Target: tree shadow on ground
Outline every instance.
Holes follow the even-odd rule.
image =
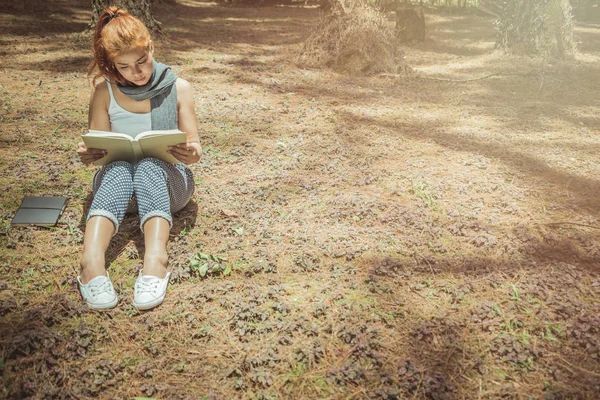
[[[501,104],[501,113],[507,116],[516,116],[512,122],[506,123],[506,128],[519,131],[525,124],[530,128],[542,131],[551,128],[549,122],[554,118],[569,122],[576,126],[583,124],[592,127],[600,122],[600,115],[581,115],[574,112],[574,108],[582,112],[597,107],[595,99],[580,95],[585,91],[595,86],[600,78],[600,69],[594,65],[563,64],[551,67],[544,72],[542,64],[537,68],[531,64],[528,70],[513,72],[522,73],[522,77],[510,77],[511,72],[504,69],[507,76],[485,80],[479,83],[485,90],[476,95],[477,107],[482,111],[497,104]],[[485,70],[481,68],[468,68],[461,72],[475,76],[484,76]]]
[[[476,17],[469,15],[445,15],[440,13],[439,10],[430,10],[430,13],[425,13],[427,28],[429,33],[424,43],[416,44],[412,48],[433,53],[444,54],[459,56],[473,56],[488,54],[493,47],[495,39],[495,34],[490,28],[493,24],[493,19],[488,17]]]
[[[397,123],[391,110],[383,111],[383,118],[376,118],[342,110],[335,110],[341,121],[351,121],[355,126],[380,127],[395,133],[390,135],[396,137],[404,136],[423,141],[433,140],[439,144],[457,151],[466,151],[499,159],[512,169],[532,178],[576,192],[575,203],[585,207],[590,207],[596,212],[600,212],[600,201],[597,196],[598,181],[554,169],[542,159],[525,151],[521,151],[509,146],[488,141],[484,138],[470,137],[467,130],[461,135],[461,126],[455,125],[461,121],[451,122],[412,119],[406,123],[402,117]],[[481,90],[464,103],[470,114],[479,117],[501,114],[496,130],[519,132],[526,126],[529,131],[544,131],[552,128],[547,122],[552,117],[579,127],[582,122],[591,128],[600,122],[600,117],[596,115],[573,115],[568,108],[584,110],[593,105],[592,100],[574,94],[561,96],[560,103],[556,103],[554,96],[540,95],[534,88],[539,87],[535,79],[526,77],[503,77],[479,83]],[[372,93],[360,92],[359,86],[327,86],[318,84],[312,85],[301,82],[287,82],[273,86],[242,70],[240,74],[234,76],[237,82],[260,86],[275,93],[295,93],[307,99],[316,98],[326,101],[333,105],[359,106],[371,103],[375,109],[378,98],[382,100],[379,104],[387,104],[386,97],[392,100],[387,107],[400,101],[410,101],[401,90],[404,86],[409,94],[421,86],[421,94],[439,89],[435,96],[429,96],[424,99],[413,99],[413,104],[421,102],[437,104],[448,104],[455,100],[451,97],[454,91],[443,91],[444,86],[453,87],[458,83],[424,81],[418,78],[398,81],[397,86],[385,87],[378,94],[375,90],[382,89],[381,81],[364,79],[355,80],[362,88],[373,88]],[[581,85],[596,77],[600,77],[600,70],[589,65],[577,71]],[[583,150],[592,151],[599,146],[566,141],[560,146],[577,151]],[[481,75],[488,71],[486,66],[471,69],[473,75]],[[521,89],[517,98],[510,93],[511,85]],[[555,146],[559,143],[554,142],[546,144],[542,143],[537,147]],[[560,94],[568,91],[570,87],[560,87]],[[531,86],[532,91],[523,91],[523,85]],[[551,188],[548,198],[553,198],[555,193]],[[459,133],[451,133],[452,128]],[[499,110],[498,103],[503,104]]]
[[[437,388],[436,393],[454,393],[455,387],[451,384],[444,384],[448,378],[466,393],[477,393],[483,390],[518,396],[521,389],[513,386],[497,387],[493,376],[530,374],[531,379],[540,379],[565,364],[577,363],[585,373],[563,370],[545,390],[556,391],[569,398],[587,398],[595,389],[592,383],[597,380],[598,359],[589,356],[576,336],[564,335],[557,346],[543,334],[547,326],[558,324],[568,331],[579,324],[579,319],[594,307],[586,301],[586,292],[576,295],[581,289],[580,281],[590,277],[571,264],[545,260],[543,264],[531,260],[521,263],[517,260],[500,263],[497,258],[483,256],[477,259],[437,260],[433,257],[426,263],[417,261],[413,262],[393,257],[379,256],[364,261],[365,282],[386,323],[406,339],[397,343],[390,337],[387,342],[389,348],[398,348],[398,354],[407,359],[399,365],[399,384],[415,391]],[[454,270],[460,277],[448,273],[454,263],[470,266],[468,270]],[[522,332],[541,338],[533,345],[522,337]],[[488,371],[490,359],[494,360],[495,371]],[[422,378],[420,389],[413,382]],[[476,337],[485,338],[489,341],[472,340]],[[406,320],[401,317],[410,314]]]
[[[469,45],[459,46],[447,44],[437,39],[429,38],[424,43],[412,47],[414,48],[434,53],[445,54],[460,56],[475,56],[489,54],[490,50],[493,46],[485,43],[482,45]],[[410,48],[408,48],[406,52],[410,52]]]
[[[573,202],[582,207],[589,207],[596,213],[600,213],[600,199],[597,195],[597,191],[600,185],[600,181],[557,170],[551,167],[544,161],[532,155],[510,148],[503,144],[498,144],[449,133],[442,129],[419,122],[414,123],[388,122],[343,111],[338,113],[345,120],[372,127],[377,126],[393,132],[399,137],[406,137],[419,141],[432,141],[438,145],[460,152],[467,152],[481,155],[499,160],[512,169],[527,177],[541,180],[554,186],[548,193],[548,199],[554,198],[556,193],[556,187],[567,189],[575,194]]]
[[[235,81],[247,85],[264,87],[266,89],[276,94],[287,93],[293,93],[308,99],[315,98],[332,101],[339,103],[350,103],[354,105],[368,105],[373,104],[373,101],[381,97],[376,93],[366,93],[359,91],[360,87],[349,87],[341,85],[336,87],[330,86],[287,82],[269,86],[264,80],[259,80],[248,68],[242,67],[235,68],[240,72],[232,74]]]
[[[408,63],[416,62],[415,69],[422,63],[420,58],[425,58],[424,66],[431,70],[436,68],[430,64],[443,63],[444,55],[457,55],[454,49],[444,47],[446,40],[454,47],[457,39],[461,45],[458,52],[471,57],[449,58],[447,62],[454,64],[446,68],[439,84],[442,97],[446,86],[464,85],[468,93],[473,93],[469,101],[462,102],[466,106],[475,105],[482,114],[490,113],[487,106],[511,120],[507,125],[511,129],[520,130],[526,121],[528,128],[548,129],[547,121],[554,116],[575,125],[596,126],[600,121],[596,111],[587,116],[570,110],[576,106],[580,112],[597,107],[596,99],[582,96],[585,91],[597,86],[600,79],[600,71],[595,60],[600,43],[600,30],[596,25],[578,22],[574,34],[580,38],[579,51],[573,60],[563,61],[530,56],[511,56],[489,48],[494,41],[493,18],[474,18],[475,28],[471,31],[472,18],[467,20],[436,14],[431,16],[431,36],[425,44],[414,47],[414,51],[407,50]],[[489,79],[476,80],[493,72],[500,75]],[[438,61],[429,55],[433,52],[441,57]],[[424,71],[423,78],[430,73]],[[474,47],[477,51],[469,54]],[[479,87],[486,89],[473,91]],[[433,45],[439,42],[442,46]]]
[[[575,28],[575,34],[578,39],[578,50],[585,52],[589,52],[596,51],[600,46],[600,23],[578,22]]]
[[[303,8],[267,7],[232,8],[212,3],[196,2],[180,2],[173,6],[159,6],[155,8],[157,14],[163,16],[161,20],[165,29],[166,35],[161,39],[166,43],[160,46],[171,51],[184,52],[200,48],[214,49],[225,52],[228,47],[241,45],[258,46],[279,46],[299,43],[305,38],[305,33],[312,24],[319,11],[315,9]]]
[[[91,13],[91,6],[89,2],[82,0],[66,1],[54,0],[45,1],[33,0],[25,2],[12,2],[1,0],[0,7],[3,15],[0,21],[5,20],[2,29],[5,33],[16,36],[36,35],[42,37],[58,34],[76,32],[81,32],[87,28],[89,22],[80,21],[75,22],[81,14]]]
[[[570,123],[577,127],[584,126],[592,128],[600,123],[600,116],[585,110],[592,110],[596,107],[594,99],[582,97],[577,94],[586,85],[596,85],[600,80],[600,68],[590,67],[565,71],[549,72],[542,92],[539,91],[541,75],[534,74],[530,76],[512,77],[511,73],[527,75],[527,72],[516,72],[503,69],[506,76],[492,77],[485,82],[477,83],[484,90],[477,90],[470,98],[469,102],[463,101],[463,108],[471,114],[477,116],[502,115],[502,128],[519,133],[525,126],[530,130],[546,131],[552,128],[552,118]],[[357,77],[354,82],[361,85],[336,87],[323,85],[315,85],[296,82],[287,82],[271,86],[252,75],[252,70],[240,66],[238,75],[233,74],[235,81],[245,84],[262,86],[275,93],[294,93],[309,98],[317,98],[338,104],[343,103],[355,105],[372,104],[378,100],[387,97],[395,101],[401,100],[410,101],[400,89],[421,86],[421,93],[425,95],[436,89],[440,90],[433,96],[412,98],[413,105],[422,102],[443,105],[451,104],[455,99],[452,91],[443,90],[445,87],[452,88],[457,85],[469,85],[469,82],[431,81],[417,75],[415,79],[409,78],[387,85],[380,81]],[[477,77],[489,76],[490,68],[493,72],[493,67],[466,68],[461,74]],[[589,150],[589,145],[580,145],[573,143],[566,145],[575,148],[583,146]],[[368,93],[363,92],[365,87],[375,90]],[[581,113],[573,113],[572,108],[580,109]],[[518,90],[518,97],[511,89]],[[566,82],[559,81],[557,75]],[[574,92],[572,87],[578,87]]]
[[[84,302],[79,301],[75,302],[63,293],[47,294],[45,296],[29,299],[18,298],[9,303],[2,302],[0,330],[0,351],[2,351],[3,369],[9,365],[14,366],[20,363],[32,363],[38,360],[42,364],[53,362],[57,347],[68,348],[73,358],[81,357],[85,352],[77,354],[75,341],[85,334],[84,330],[85,324],[80,323],[78,328],[67,335],[53,328],[64,320],[75,317],[80,317],[88,311]],[[16,382],[4,381],[0,378],[4,392],[10,389],[14,398],[24,398],[34,396],[39,393],[39,388],[35,384],[25,385],[15,385]]]
[[[17,67],[27,70],[50,71],[60,73],[81,73],[86,71],[92,57],[80,56],[66,56],[54,60],[39,62],[33,62],[26,64],[22,64]]]

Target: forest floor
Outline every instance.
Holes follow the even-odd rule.
[[[242,8],[191,0],[178,0],[176,6],[156,5],[155,14],[165,27],[165,37],[156,41],[156,56],[192,84],[204,152],[201,162],[192,167],[198,184],[193,200],[176,218],[169,245],[173,276],[165,303],[151,312],[138,312],[131,304],[134,282],[143,256],[143,241],[135,215],[127,217],[109,250],[107,263],[121,303],[110,312],[89,312],[81,301],[76,285],[84,222],[94,168],[80,164],[75,148],[87,125],[89,37],[82,33],[91,17],[90,2],[50,0],[43,7],[7,5],[0,12],[0,398],[86,398],[291,399],[500,398],[591,399],[600,397],[600,98],[600,24],[578,23],[579,51],[573,61],[559,62],[508,56],[494,50],[493,19],[471,13],[427,10],[427,42],[403,49],[413,73],[400,76],[351,77],[326,70],[301,69],[294,63],[302,42],[319,18],[319,9],[306,7]],[[56,228],[10,227],[10,222],[24,195],[68,196],[68,205]]]

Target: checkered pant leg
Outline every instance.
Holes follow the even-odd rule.
[[[88,213],[87,220],[94,216],[103,216],[111,220],[115,226],[115,233],[123,219],[127,210],[129,202],[133,194],[133,184],[134,168],[132,164],[124,161],[117,161],[102,167],[95,175],[93,181],[93,189],[94,197],[90,209]]]
[[[172,227],[172,214],[184,208],[191,198],[194,192],[194,183],[193,174],[189,168],[182,163],[173,164],[164,162],[155,158],[147,158],[140,161],[136,167],[133,182],[134,191],[137,202],[141,229],[148,219],[158,216],[167,220]]]

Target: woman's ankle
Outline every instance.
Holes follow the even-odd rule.
[[[107,276],[107,272],[104,263],[105,261],[104,256],[94,255],[96,256],[88,255],[84,254],[80,262],[80,278],[82,283],[85,284],[94,278],[98,276]]]
[[[144,263],[142,271],[142,275],[148,275],[155,276],[161,278],[161,279],[165,277],[167,273],[168,257],[166,250],[162,251],[157,251],[147,252],[144,256]]]

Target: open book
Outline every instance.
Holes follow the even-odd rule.
[[[172,163],[178,161],[174,156],[167,152],[169,146],[186,143],[186,133],[176,129],[174,130],[160,130],[143,132],[139,134],[134,138],[126,134],[112,132],[93,130],[89,130],[86,134],[82,135],[82,140],[88,148],[104,149],[108,152],[106,156],[94,162],[95,165],[104,165],[114,161],[122,161],[137,162],[144,158],[153,157]]]

